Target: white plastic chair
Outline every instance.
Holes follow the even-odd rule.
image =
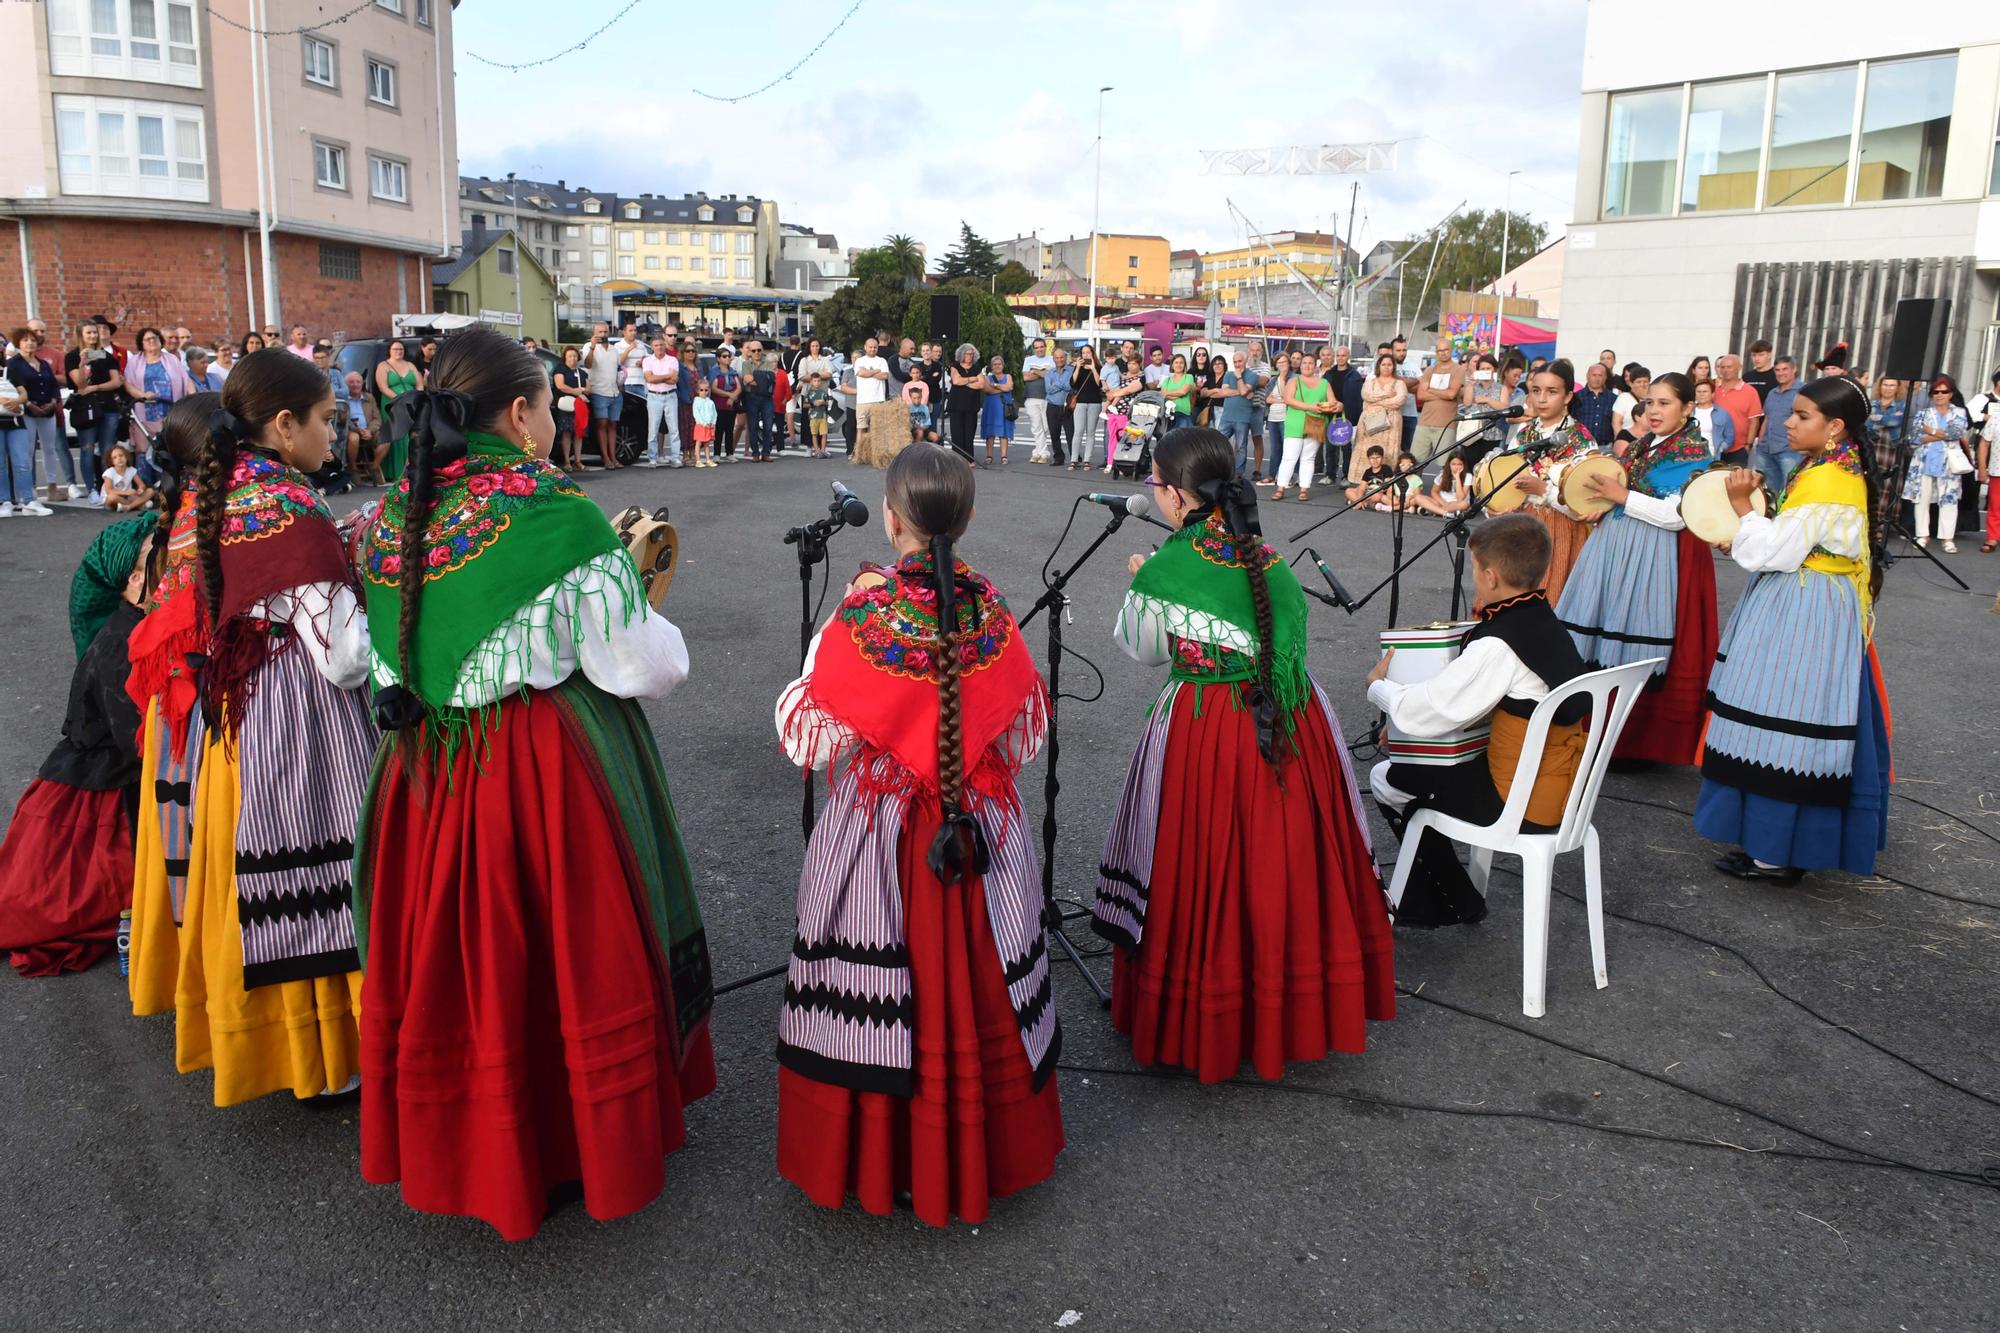
[[[1536,1019],[1545,1015],[1546,958],[1554,860],[1558,855],[1580,849],[1584,852],[1587,912],[1596,987],[1607,987],[1599,841],[1591,816],[1619,736],[1658,658],[1579,676],[1541,702],[1531,716],[1507,802],[1495,822],[1482,826],[1430,809],[1419,810],[1407,823],[1389,891],[1391,911],[1401,903],[1422,833],[1429,828],[1474,850],[1467,870],[1476,888],[1484,895],[1494,853],[1512,853],[1522,858],[1524,955],[1523,970],[1523,1012]],[[1586,692],[1591,698],[1589,733],[1558,829],[1552,833],[1523,832],[1521,828],[1555,710],[1565,701]],[[1386,761],[1371,768],[1370,786],[1377,799],[1400,811],[1413,799],[1388,782]]]

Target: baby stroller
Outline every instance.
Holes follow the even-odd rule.
[[[1128,420],[1118,439],[1111,442],[1111,463],[1114,476],[1122,479],[1137,480],[1149,474],[1152,444],[1165,430],[1171,419],[1171,412],[1166,399],[1158,390],[1149,388],[1135,395],[1128,404]]]

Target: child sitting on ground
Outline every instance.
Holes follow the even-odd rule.
[[[809,378],[807,386],[800,394],[801,409],[805,416],[811,445],[810,452],[813,457],[827,457],[826,442],[833,396],[827,385],[827,375],[823,372],[814,372]]]
[[[155,491],[140,477],[129,448],[123,444],[112,445],[107,458],[108,465],[102,475],[102,491],[106,509],[113,511],[138,511],[150,507],[155,497]]]
[[[714,448],[718,411],[711,394],[710,380],[704,376],[697,379],[695,387],[695,397],[691,405],[693,421],[694,467],[713,467],[718,465],[714,457]]]
[[[1428,739],[1490,722],[1487,753],[1452,765],[1390,763],[1386,775],[1390,786],[1413,797],[1400,812],[1384,807],[1384,816],[1400,836],[1411,813],[1426,807],[1482,825],[1498,818],[1507,800],[1532,712],[1542,699],[1586,670],[1571,637],[1557,618],[1541,587],[1552,555],[1552,541],[1544,525],[1524,513],[1494,516],[1473,530],[1468,543],[1474,577],[1476,626],[1466,635],[1460,654],[1437,675],[1418,684],[1398,684],[1385,678],[1395,650],[1388,650],[1368,676],[1368,697],[1402,733]],[[1406,890],[1395,912],[1396,925],[1421,926],[1476,922],[1486,914],[1485,900],[1473,887],[1447,839],[1433,830],[1424,834]],[[1550,831],[1559,823],[1583,750],[1588,697],[1579,695],[1559,708],[1548,732],[1522,826],[1526,831]]]
[[[1395,471],[1398,484],[1385,494],[1394,509],[1411,507],[1415,499],[1421,495],[1423,479],[1414,454],[1409,451],[1401,451]]]
[[[1367,465],[1359,482],[1346,488],[1345,495],[1350,503],[1357,502],[1382,483],[1388,481],[1394,474],[1385,464],[1385,455],[1381,446],[1371,446],[1366,451]],[[1387,511],[1394,492],[1385,490],[1372,498],[1371,508]]]

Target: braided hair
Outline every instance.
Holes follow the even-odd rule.
[[[331,389],[324,373],[311,363],[281,350],[273,349],[245,356],[232,370],[218,401],[205,415],[192,460],[187,460],[195,484],[196,544],[211,623],[220,619],[224,588],[219,550],[226,498],[240,448],[261,446],[264,431],[286,411],[301,421],[311,415],[322,401],[331,401]],[[213,394],[200,394],[187,399],[215,399]]]
[[[155,442],[154,463],[162,477],[157,489],[161,508],[155,530],[150,534],[145,562],[145,582],[148,595],[155,589],[164,573],[167,546],[187,487],[183,477],[192,470],[206,442],[210,415],[221,406],[221,396],[213,392],[200,392],[181,399],[170,408]]]
[[[1825,416],[1841,423],[1860,463],[1866,494],[1867,543],[1870,565],[1870,600],[1879,597],[1885,574],[1886,535],[1882,531],[1881,483],[1874,456],[1874,443],[1868,422],[1871,409],[1867,397],[1858,384],[1844,376],[1825,376],[1802,385],[1798,396],[1810,402]]]
[[[1256,672],[1248,700],[1254,719],[1259,753],[1280,774],[1285,756],[1277,738],[1274,680],[1275,643],[1274,622],[1268,579],[1261,559],[1262,543],[1254,490],[1237,475],[1233,448],[1227,436],[1207,427],[1182,426],[1166,433],[1154,450],[1153,464],[1163,482],[1200,498],[1204,507],[1189,516],[1188,521],[1205,520],[1210,512],[1219,512],[1249,582],[1257,637]]]
[[[422,702],[409,685],[427,562],[426,531],[437,498],[436,471],[465,455],[467,430],[495,430],[518,399],[545,404],[552,390],[538,360],[517,342],[491,329],[477,328],[453,335],[435,359],[427,388],[398,396],[392,414],[391,434],[407,437],[406,498],[399,544],[400,613],[397,628],[397,683],[378,691],[373,702],[377,723],[384,731],[413,733],[425,716]]]
[[[971,518],[975,491],[974,475],[969,464],[952,450],[910,449],[897,454],[886,476],[885,502],[914,534],[927,542],[932,557],[940,617],[934,673],[939,695],[938,764],[942,823],[928,855],[931,868],[946,885],[985,871],[989,854],[977,820],[963,810],[965,763],[961,692],[962,643],[953,544],[963,534]]]

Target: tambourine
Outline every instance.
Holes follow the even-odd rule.
[[[1481,462],[1474,476],[1475,494],[1488,496],[1485,507],[1491,513],[1513,512],[1528,502],[1529,496],[1518,484],[1519,478],[1530,471],[1530,464],[1521,453],[1488,454]]]
[[[1743,470],[1732,465],[1715,465],[1695,475],[1682,490],[1680,497],[1680,513],[1688,531],[1707,544],[1719,546],[1733,543],[1740,531],[1741,519],[1728,494],[1729,474]],[[1771,498],[1767,487],[1761,483],[1748,497],[1752,512],[1765,516],[1771,509]]]
[[[1615,502],[1596,493],[1587,484],[1592,477],[1616,477],[1623,481],[1627,475],[1624,465],[1611,454],[1594,453],[1580,456],[1551,467],[1548,480],[1568,509],[1582,517],[1598,517],[1614,508]]]

